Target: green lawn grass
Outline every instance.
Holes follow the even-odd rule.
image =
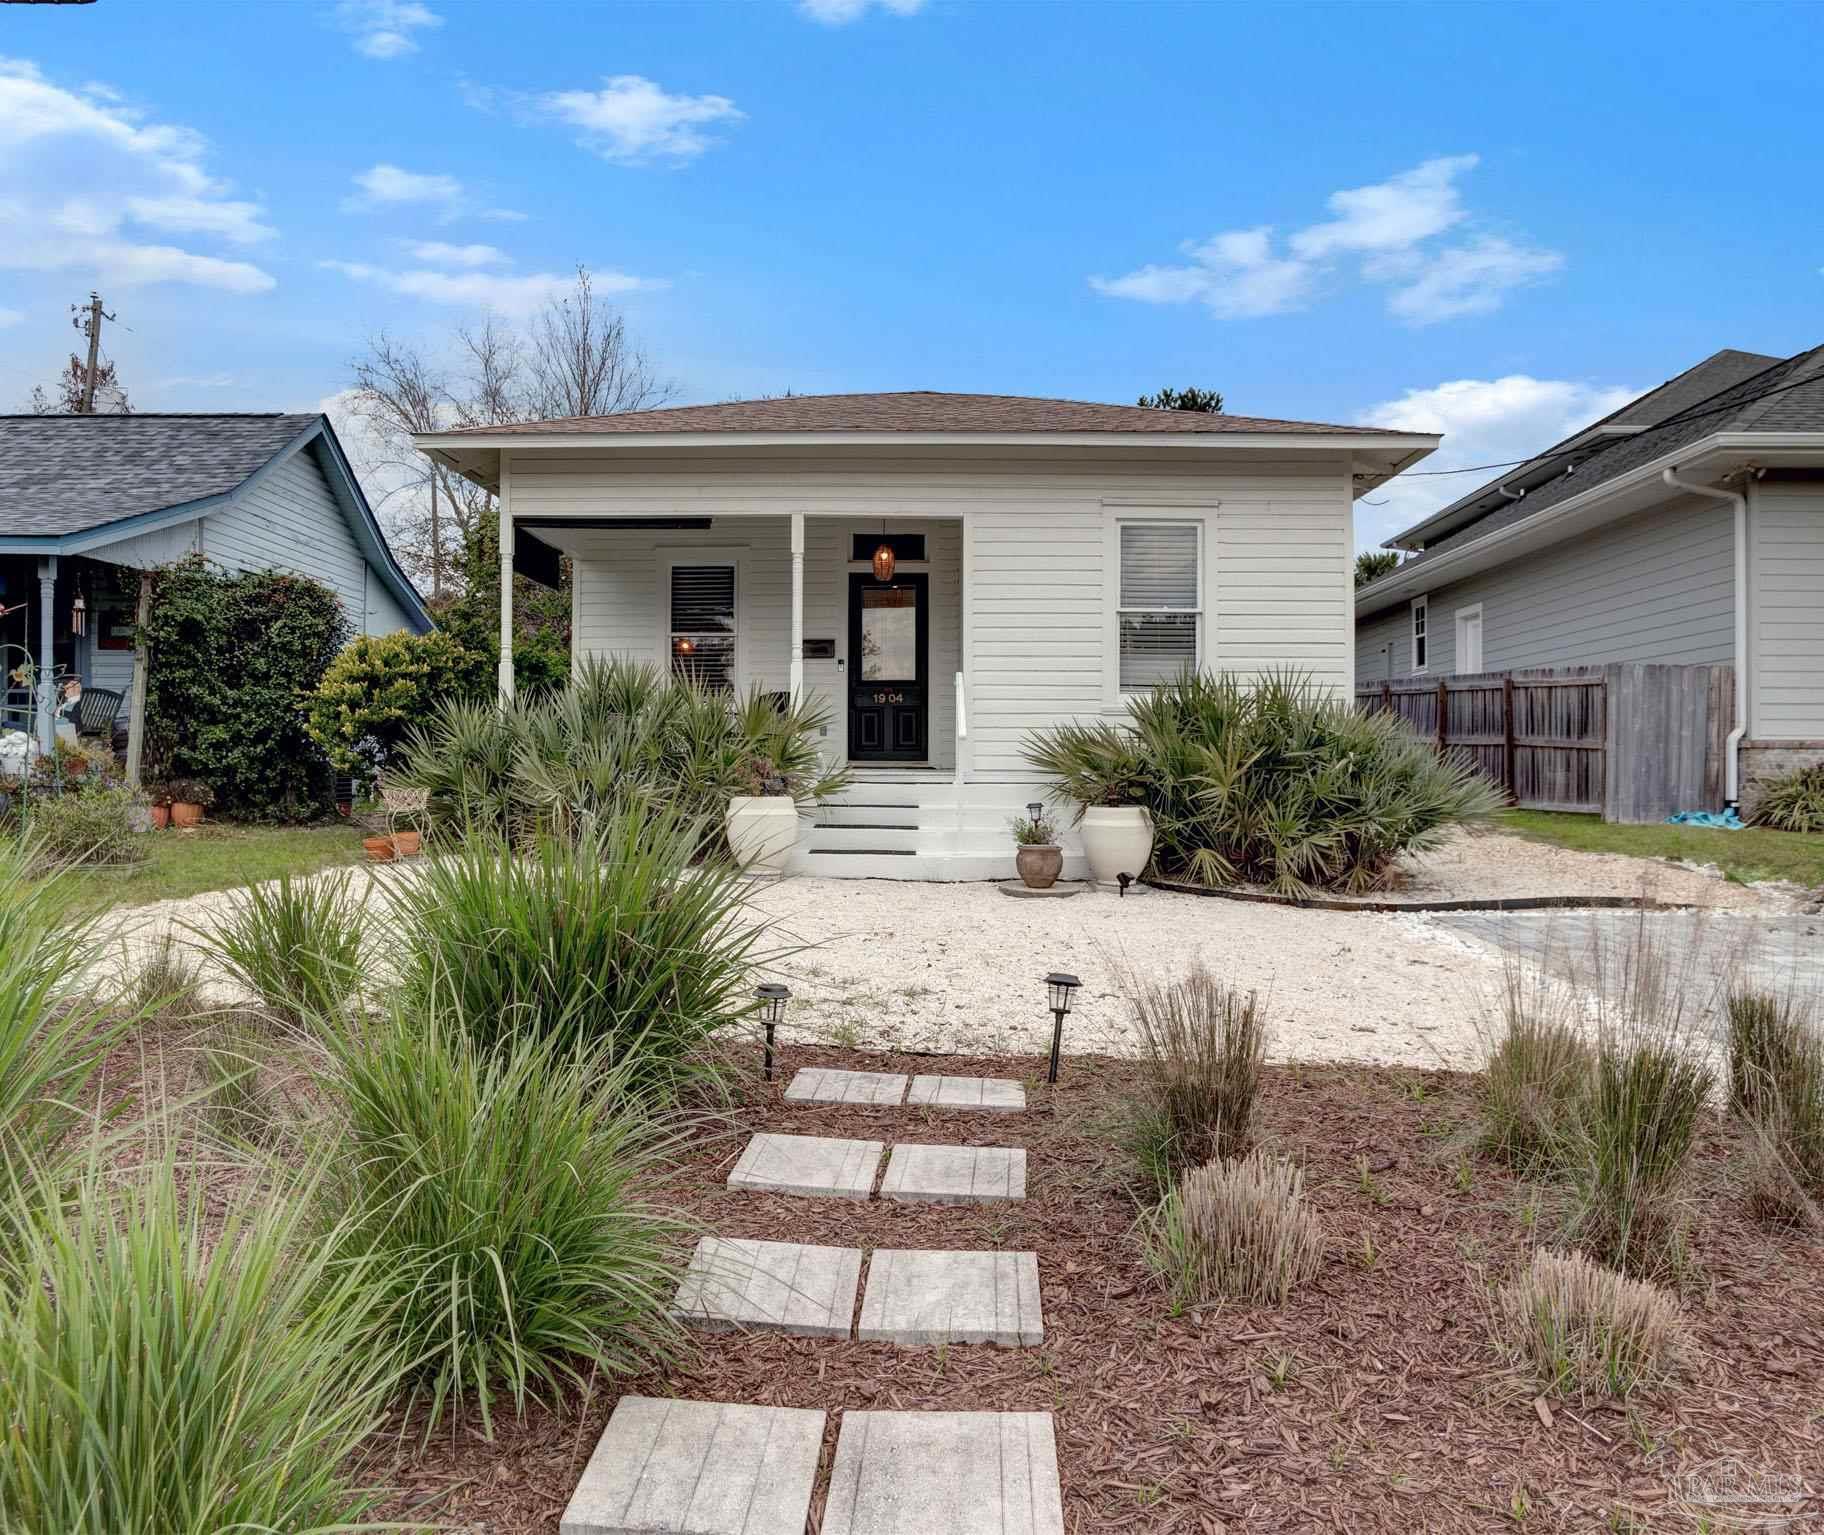
[[[114,868],[75,868],[54,877],[65,912],[72,917],[98,915],[108,911],[274,879],[284,873],[307,874],[362,858],[362,831],[350,824],[304,827],[258,827],[208,823],[189,831],[158,831],[144,838],[150,856],[142,862]]]
[[[1593,815],[1507,810],[1496,817],[1497,828],[1519,836],[1580,851],[1618,854],[1651,859],[1674,859],[1718,866],[1727,877],[1743,882],[1782,879],[1808,886],[1824,885],[1824,836],[1784,832],[1755,827],[1739,831],[1662,824],[1636,825],[1610,824]]]

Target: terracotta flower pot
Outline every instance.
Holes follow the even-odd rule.
[[[395,856],[406,857],[417,855],[421,850],[421,834],[414,830],[397,832],[392,838]]]
[[[1056,882],[1062,870],[1063,854],[1060,846],[1048,844],[1017,845],[1015,858],[1018,875],[1027,888],[1048,889]]]
[[[155,804],[150,807],[151,824],[155,830],[164,830],[168,825],[171,818],[171,806],[167,804]]]
[[[372,836],[363,840],[363,847],[370,861],[382,862],[393,861],[395,854],[394,839],[388,836]]]
[[[203,807],[197,803],[175,802],[170,807],[170,819],[173,826],[180,829],[192,828],[198,825],[203,817]]]

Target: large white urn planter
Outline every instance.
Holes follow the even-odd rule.
[[[727,835],[735,860],[746,874],[761,877],[777,877],[783,875],[798,836],[799,820],[795,799],[786,795],[772,796],[737,795],[731,797],[727,817]]]
[[[1115,885],[1119,874],[1125,873],[1137,879],[1142,875],[1150,858],[1153,842],[1153,827],[1149,813],[1143,806],[1089,806],[1085,810],[1079,827],[1092,878],[1100,885]]]

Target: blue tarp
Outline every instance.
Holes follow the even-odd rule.
[[[1746,829],[1735,810],[1731,808],[1721,812],[1678,812],[1667,817],[1668,824],[1687,825],[1731,830]]]

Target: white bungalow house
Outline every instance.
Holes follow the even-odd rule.
[[[797,868],[817,874],[942,879],[1006,877],[1012,868],[1007,821],[1039,792],[1020,747],[1029,730],[1064,720],[1121,716],[1126,696],[1191,666],[1248,673],[1295,666],[1346,695],[1354,677],[1352,501],[1435,448],[1435,435],[1029,398],[919,392],[795,397],[441,432],[417,439],[432,457],[498,494],[504,565],[550,576],[559,550],[573,559],[573,652],[643,657],[738,691],[752,686],[820,699],[828,708],[827,757],[854,770],[856,786],[798,841]],[[501,688],[511,689],[511,614],[503,612]],[[1067,841],[1067,873],[1081,872],[1074,840]]]

